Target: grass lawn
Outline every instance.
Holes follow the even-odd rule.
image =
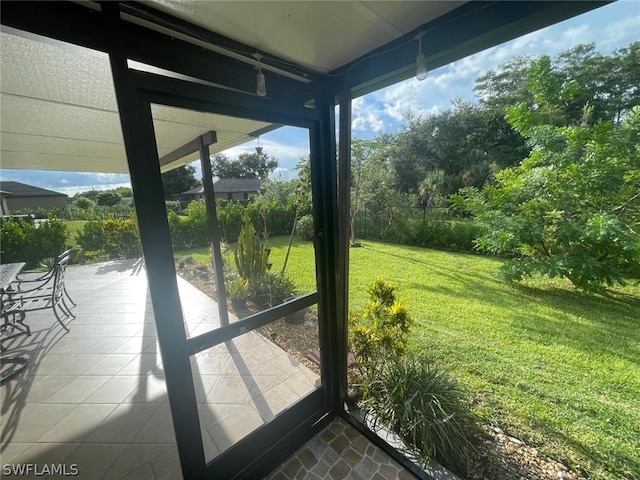
[[[500,260],[477,256],[365,241],[363,247],[350,249],[350,307],[357,310],[364,305],[366,285],[379,275],[399,286],[398,293],[416,320],[412,349],[428,356],[449,367],[473,395],[475,409],[486,423],[499,425],[509,433],[537,446],[547,454],[600,479],[640,479],[640,286],[615,289],[605,296],[580,294],[563,280],[536,279],[520,285],[508,286],[493,276]],[[314,289],[315,277],[312,245],[296,240],[286,273],[306,292]],[[276,237],[271,239],[273,269],[279,270],[285,255],[287,237]]]
[[[69,235],[68,240],[70,247],[76,248],[77,246],[76,238],[78,233],[81,232],[84,226],[88,222],[85,220],[69,220],[64,222],[67,228]]]

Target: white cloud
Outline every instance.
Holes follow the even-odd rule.
[[[352,128],[359,131],[373,130],[372,119],[379,125],[395,127],[409,116],[424,116],[450,108],[452,99],[459,98],[477,100],[472,89],[476,78],[488,70],[493,69],[514,57],[546,55],[553,56],[578,44],[596,42],[597,48],[606,53],[639,39],[640,10],[629,9],[631,2],[618,2],[612,5],[571,20],[536,31],[492,48],[480,52],[430,72],[428,78],[421,82],[410,79],[354,101],[354,116]]]
[[[584,24],[577,27],[571,28],[566,30],[562,35],[564,39],[574,44],[587,43],[590,30],[589,25]]]
[[[280,167],[286,168],[293,168],[299,162],[300,158],[309,154],[308,140],[300,142],[299,134],[295,136],[298,138],[293,138],[291,143],[284,143],[280,141],[270,140],[267,135],[261,137],[261,144],[263,147],[263,152],[268,155],[275,157],[278,161]],[[255,153],[256,142],[253,140],[242,145],[237,146],[221,152],[231,158],[235,158],[243,153]]]
[[[274,181],[283,181],[290,180],[294,179],[298,177],[298,170],[294,168],[290,168],[292,169],[277,167],[269,176],[270,179]]]
[[[601,40],[598,42],[598,46],[605,51],[612,50],[625,46],[634,41],[640,40],[640,8],[635,15],[628,16],[618,21],[607,24],[600,36]]]
[[[381,114],[381,110],[371,101],[375,98],[367,96],[354,99],[352,103],[352,130],[363,132],[372,132],[376,134],[383,132],[387,127]]]

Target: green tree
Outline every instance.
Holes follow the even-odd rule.
[[[195,179],[195,169],[191,164],[163,173],[162,178],[165,200],[172,200],[174,196],[194,188],[202,184],[196,177]]]
[[[467,209],[488,226],[488,233],[477,240],[477,248],[485,252],[513,257],[500,269],[506,280],[517,280],[538,273],[552,277],[566,277],[577,287],[587,290],[594,290],[606,285],[624,284],[626,279],[640,276],[640,147],[640,107],[635,107],[618,125],[610,121],[585,122],[580,125],[556,126],[545,123],[549,118],[548,112],[560,106],[546,104],[547,99],[540,96],[541,108],[533,110],[522,104],[509,110],[509,118],[514,127],[524,135],[532,147],[532,152],[518,167],[506,169],[496,174],[496,186],[485,186],[482,191],[474,188],[465,189],[454,199],[457,205]]]
[[[433,171],[441,170],[445,173],[439,176],[441,182],[437,187],[444,194],[449,194],[464,186],[482,186],[494,170],[515,164],[525,156],[528,151],[521,136],[511,128],[504,118],[504,112],[499,112],[468,102],[456,100],[451,109],[427,117],[409,120],[402,130],[391,139],[389,152],[391,163],[397,175],[398,189],[403,192],[419,193],[421,181],[425,180]]]
[[[93,202],[92,200],[88,198],[83,196],[79,196],[74,199],[74,204],[77,208],[85,210],[93,207]]]
[[[121,198],[119,194],[112,190],[107,190],[109,191],[104,191],[99,193],[96,198],[96,204],[100,206],[111,206],[116,205],[120,203],[120,198]]]
[[[377,180],[382,180],[381,172],[376,171],[376,167],[381,167],[382,163],[378,157],[375,161],[372,157],[382,155],[381,149],[381,145],[375,140],[353,139],[351,147],[351,176],[350,199],[350,221],[351,245],[356,244],[356,235],[355,220],[356,216],[364,206],[373,202],[375,193],[375,187],[379,187],[383,185],[374,185],[371,177],[375,176]]]
[[[526,72],[532,60],[531,57],[525,56],[513,58],[496,68],[486,72],[475,80],[474,90],[480,100],[481,105],[491,110],[503,112],[510,106],[522,102],[526,102],[531,100],[531,95],[527,88],[526,76]]]
[[[133,195],[132,189],[129,187],[119,187],[114,190],[122,197],[132,197]]]
[[[539,103],[536,98],[536,93],[532,87],[531,67],[546,69],[545,81],[548,95],[553,88],[558,92],[562,89],[572,91],[572,95],[563,97],[564,104],[555,103],[557,124],[568,125],[583,122],[583,107],[588,103],[592,108],[591,122],[602,120],[608,120],[619,123],[627,112],[635,105],[640,104],[640,42],[634,42],[627,47],[619,49],[607,56],[597,51],[595,44],[583,44],[563,52],[553,59],[545,56],[536,58],[520,57],[509,61],[477,78],[474,89],[479,97],[481,105],[493,111],[505,112],[508,107],[523,103],[534,109]]]
[[[275,170],[278,166],[278,162],[276,158],[263,153],[255,153],[241,153],[238,158],[233,160],[222,154],[214,156],[212,164],[212,174],[221,178],[247,178],[252,179],[259,178],[263,181],[267,179],[269,174]]]

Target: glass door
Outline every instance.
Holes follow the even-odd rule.
[[[163,356],[164,361],[188,357],[193,390],[171,394],[171,382],[189,385],[179,373],[166,372],[177,442],[197,451],[187,461],[195,463],[204,458],[203,466],[191,465],[190,470],[225,479],[267,473],[303,443],[323,427],[331,408],[321,364],[328,354],[321,346],[327,343],[326,306],[318,257],[324,240],[314,221],[323,211],[311,184],[312,171],[318,168],[319,125],[312,110],[300,109],[300,116],[263,113],[198,98],[197,89],[209,87],[197,86],[196,91],[182,98],[159,91],[144,91],[152,119],[158,161],[163,174],[166,222],[169,228],[179,301],[184,331],[184,347]],[[187,189],[176,192],[171,181],[186,173],[200,181]],[[197,411],[197,422],[192,414],[176,419],[176,412],[190,412]],[[285,129],[270,138],[265,132]],[[162,349],[163,332],[158,328],[159,343]],[[179,82],[189,93],[192,85]],[[275,171],[275,159],[281,168]]]

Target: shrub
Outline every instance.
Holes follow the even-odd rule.
[[[474,439],[477,429],[477,419],[471,411],[466,394],[448,374],[425,359],[410,356],[387,359],[377,377],[364,386],[362,405],[364,409],[373,414],[375,423],[398,433],[406,443],[419,451],[421,463],[425,466],[430,459],[435,459],[444,466],[462,475],[467,475],[470,469],[470,463],[475,452]]]
[[[406,346],[413,321],[406,307],[395,298],[396,287],[379,278],[367,287],[369,298],[363,311],[350,314],[350,347],[356,359],[361,376],[360,392],[362,399],[360,406],[373,417],[374,423],[397,432],[408,445],[419,451],[421,461],[426,464],[432,457],[457,472],[467,473],[474,450],[473,440],[476,430],[476,420],[468,405],[465,394],[449,376],[447,372],[437,368],[427,360],[406,355]]]
[[[422,215],[420,210],[407,208],[408,212],[400,212],[400,209],[394,209],[394,216],[386,215],[384,211],[374,211],[368,210],[357,215],[355,219],[355,226],[359,238],[370,238],[398,244],[458,251],[476,252],[475,245],[475,240],[486,233],[486,226],[478,221],[459,218],[449,218],[446,212],[439,209],[435,211],[429,210],[428,214]]]
[[[303,215],[298,221],[296,228],[296,234],[303,238],[305,240],[313,240],[314,235],[313,224],[313,219],[312,215]]]
[[[77,208],[85,210],[93,207],[94,203],[91,199],[88,198],[83,196],[80,196],[74,200],[74,204]]]
[[[57,256],[65,250],[68,234],[66,226],[59,219],[51,218],[47,221],[39,223],[37,227],[21,220],[5,220],[1,222],[1,237],[2,259],[4,263],[19,262],[25,262],[28,268],[37,267],[44,258]]]
[[[99,220],[93,220],[88,222],[83,226],[82,231],[77,234],[77,243],[82,250],[90,252],[95,252],[104,251],[107,240],[104,230],[103,222]]]
[[[95,220],[87,222],[77,237],[77,243],[84,252],[86,258],[100,258],[102,253],[106,253],[111,259],[122,258],[132,258],[140,255],[141,249],[136,225],[133,219],[116,219],[112,218],[104,221],[100,220]]]
[[[377,376],[381,367],[387,360],[400,358],[405,354],[409,331],[413,321],[406,306],[397,300],[395,294],[396,287],[385,282],[380,276],[377,280],[367,287],[369,298],[363,311],[350,314],[349,321],[350,325],[349,334],[350,345],[365,383],[370,381]]]
[[[249,281],[237,275],[233,280],[225,282],[226,288],[228,294],[231,299],[246,299],[249,294]]]
[[[141,249],[136,226],[132,219],[109,219],[104,222],[104,232],[107,240],[104,249],[111,259],[122,258],[132,258],[140,255]]]
[[[116,205],[120,203],[120,196],[117,192],[113,191],[105,191],[98,194],[96,198],[96,204],[100,206],[112,206]]]
[[[208,245],[209,241],[207,233],[207,216],[206,207],[204,201],[194,201],[189,204],[186,216],[181,216],[173,211],[168,211],[167,216],[169,225],[173,248],[178,250],[201,247]]]
[[[1,237],[0,244],[2,251],[2,261],[8,263],[23,261],[27,258],[30,247],[27,240],[27,236],[31,226],[22,220],[1,220]]]
[[[181,209],[181,202],[176,200],[177,201],[165,201],[165,204],[167,211],[179,212]]]
[[[295,295],[296,291],[295,284],[289,278],[282,274],[278,273],[267,273],[249,280],[249,298],[257,307],[266,308],[281,304],[287,299]]]

